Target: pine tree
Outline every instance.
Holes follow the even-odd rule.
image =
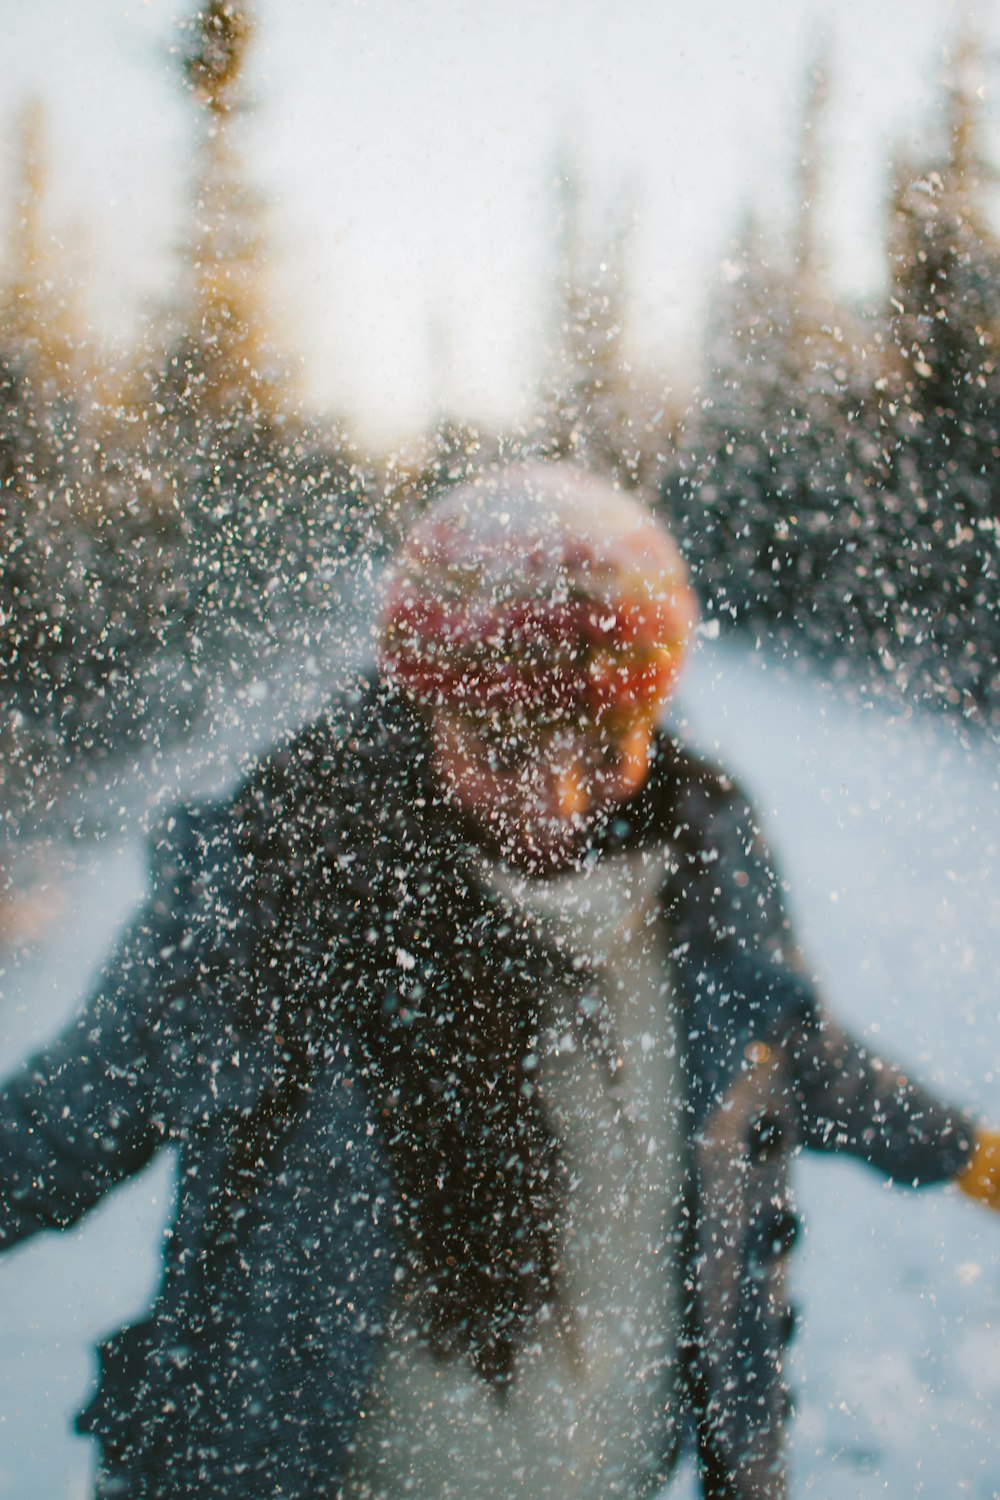
[[[997,540],[1000,506],[1000,245],[989,216],[996,172],[986,153],[980,83],[985,73],[982,46],[970,32],[956,46],[947,88],[940,143],[918,161],[901,159],[896,165],[891,208],[889,250],[892,281],[888,319],[896,361],[891,387],[897,408],[896,502],[899,512],[899,551],[892,579],[900,650],[923,664],[924,673],[947,702],[956,703],[965,695],[981,706],[998,700]]]
[[[24,104],[15,128],[15,180],[7,233],[4,279],[0,303],[0,335],[6,355],[28,368],[40,402],[53,404],[72,395],[79,380],[79,355],[82,343],[80,313],[58,265],[56,241],[44,222],[48,200],[48,154],[45,112],[40,101],[34,97]]]
[[[266,616],[266,590],[278,565],[286,488],[282,454],[298,434],[287,430],[283,387],[270,348],[266,314],[263,206],[243,167],[239,129],[250,108],[244,71],[254,32],[250,6],[242,0],[208,0],[185,27],[181,79],[196,108],[197,152],[188,231],[173,308],[154,335],[166,348],[149,359],[133,422],[132,454],[122,484],[133,488],[148,522],[158,561],[157,591],[162,602],[153,612],[160,711],[176,716],[180,732],[200,707],[207,682],[205,655],[246,657],[242,629]]]
[[[51,237],[45,228],[47,169],[44,115],[40,104],[33,100],[23,109],[16,133],[15,181],[0,299],[0,654],[6,663],[3,715],[57,723],[63,716],[87,655],[79,648],[91,622],[76,617],[85,548],[80,545],[79,422],[73,382],[79,370],[71,298],[64,292]]]
[[[825,115],[829,90],[829,65],[824,51],[810,72],[799,140],[795,216],[789,241],[765,233],[751,211],[731,246],[709,320],[705,380],[663,495],[664,504],[681,532],[708,605],[726,623],[802,646],[815,656],[872,648],[869,615],[861,605],[866,567],[859,554],[872,532],[877,496],[871,480],[874,451],[866,429],[871,357],[869,331],[834,299],[829,289],[819,224]]]
[[[553,456],[572,459],[631,488],[654,483],[668,424],[669,388],[633,363],[627,348],[627,268],[635,213],[632,192],[623,190],[614,209],[603,217],[598,232],[588,229],[588,197],[579,163],[565,147],[558,158],[554,179],[556,202],[556,275],[553,350],[542,401],[543,448]]]
[[[193,190],[193,214],[178,316],[178,337],[168,359],[167,378],[196,419],[212,419],[221,424],[263,424],[279,415],[283,399],[266,317],[266,272],[263,203],[248,178],[242,159],[239,126],[251,109],[246,86],[246,62],[255,31],[248,0],[210,0],[189,26],[190,45],[183,58],[184,78],[199,111],[198,165]]]
[[[42,108],[32,103],[23,115],[6,275],[0,293],[0,531],[4,547],[0,591],[0,647],[9,669],[2,694],[11,754],[25,795],[42,782],[51,785],[62,767],[88,757],[122,751],[145,727],[145,709],[139,682],[150,648],[150,625],[158,601],[159,557],[136,486],[124,482],[113,419],[98,404],[93,352],[73,298],[63,291],[58,242],[46,228],[46,156]]]
[[[242,160],[242,126],[252,107],[245,68],[255,29],[250,0],[205,0],[184,28],[180,78],[194,107],[198,143],[187,232],[172,307],[148,337],[146,356],[126,407],[120,463],[106,482],[122,517],[121,544],[130,548],[148,589],[148,607],[134,618],[138,657],[145,659],[135,700],[164,736],[184,735],[201,711],[213,681],[224,678],[231,697],[241,677],[265,670],[269,651],[286,652],[309,628],[304,618],[317,608],[327,615],[340,596],[343,562],[371,532],[370,470],[335,417],[307,418],[290,409],[287,371],[274,355],[268,315],[264,205],[251,183]]]
[[[761,560],[774,529],[773,453],[787,389],[777,365],[776,289],[780,279],[754,215],[748,213],[724,268],[724,278],[711,310],[706,349],[707,376],[686,431],[675,470],[665,486],[664,503],[688,553],[705,600],[724,620],[750,626],[768,606],[760,591],[770,581],[762,575]]]

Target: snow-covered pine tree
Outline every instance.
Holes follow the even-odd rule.
[[[809,73],[797,158],[795,213],[790,237],[765,233],[754,210],[748,211],[721,270],[707,328],[704,379],[663,490],[663,505],[681,532],[707,605],[722,622],[827,659],[877,654],[882,596],[874,579],[881,532],[881,486],[888,470],[880,442],[881,335],[879,329],[838,302],[830,289],[821,228],[825,116],[831,75],[825,49]]]
[[[288,364],[278,357],[268,312],[268,265],[265,205],[243,163],[243,126],[252,109],[246,66],[256,27],[250,0],[207,0],[184,29],[183,79],[197,110],[198,144],[187,233],[173,305],[156,331],[138,403],[142,418],[136,425],[136,473],[157,526],[164,563],[164,587],[174,606],[163,620],[162,672],[181,718],[197,707],[206,671],[243,671],[270,642],[294,630],[294,615],[324,592],[326,580],[364,532],[369,515],[368,470],[335,419],[306,421],[296,409]]]
[[[954,49],[938,141],[920,157],[901,157],[895,165],[888,244],[891,285],[887,318],[894,361],[890,384],[897,425],[895,499],[899,517],[898,549],[893,578],[899,650],[920,667],[929,689],[954,705],[963,699],[995,713],[1000,703],[998,597],[998,525],[1000,521],[1000,241],[990,218],[997,172],[987,153],[983,102],[985,51],[973,33],[964,33]]]
[[[15,168],[0,292],[0,657],[5,662],[0,698],[6,744],[18,743],[24,776],[42,775],[42,761],[59,755],[61,743],[79,732],[104,675],[101,578],[94,553],[94,504],[87,485],[87,443],[80,418],[79,391],[85,385],[78,309],[61,272],[59,243],[48,225],[46,128],[42,105],[33,99],[23,108],[15,132]]]
[[[561,458],[571,458],[598,473],[607,474],[628,488],[655,485],[675,413],[671,409],[670,388],[636,361],[628,349],[628,265],[636,213],[634,190],[624,184],[610,210],[595,212],[576,154],[565,144],[557,154],[553,179],[555,206],[555,268],[548,368],[543,376],[539,420],[542,451]]]

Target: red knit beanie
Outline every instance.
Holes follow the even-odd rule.
[[[420,518],[407,537],[385,582],[380,629],[381,672],[419,703],[534,714],[588,713],[658,704],[667,697],[680,668],[696,615],[695,602],[679,552],[667,532],[640,502],[568,464],[533,464],[509,467],[444,493]]]

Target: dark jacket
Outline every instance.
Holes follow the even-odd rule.
[[[434,983],[435,964],[425,942],[429,860],[448,880],[450,839],[462,838],[428,794],[426,745],[415,717],[385,690],[362,683],[314,727],[260,763],[233,800],[172,815],[155,837],[152,890],[78,1021],[13,1080],[0,1098],[0,1247],[44,1228],[65,1228],[164,1145],[177,1150],[178,1192],[161,1290],[148,1319],[100,1347],[101,1384],[77,1425],[101,1439],[107,1492],[125,1496],[313,1496],[334,1491],[368,1385],[400,1246],[386,1145],[351,1026],[352,994],[397,1004],[401,981]],[[971,1125],[847,1035],[824,1013],[794,951],[777,878],[746,800],[729,779],[662,738],[647,785],[601,835],[610,847],[666,839],[672,852],[661,892],[674,940],[671,955],[682,1011],[688,1147],[685,1350],[690,1419],[707,1497],[782,1497],[783,1349],[792,1329],[785,1289],[787,1254],[798,1232],[785,1184],[789,1158],[799,1146],[850,1153],[909,1185],[952,1179],[969,1156]]]

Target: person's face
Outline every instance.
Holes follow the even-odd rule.
[[[447,792],[475,824],[486,845],[526,873],[545,874],[571,865],[585,850],[597,818],[639,791],[649,771],[657,713],[656,706],[610,712],[599,720],[566,718],[534,723],[523,717],[510,718],[441,708],[435,710],[431,724],[434,769]]]

